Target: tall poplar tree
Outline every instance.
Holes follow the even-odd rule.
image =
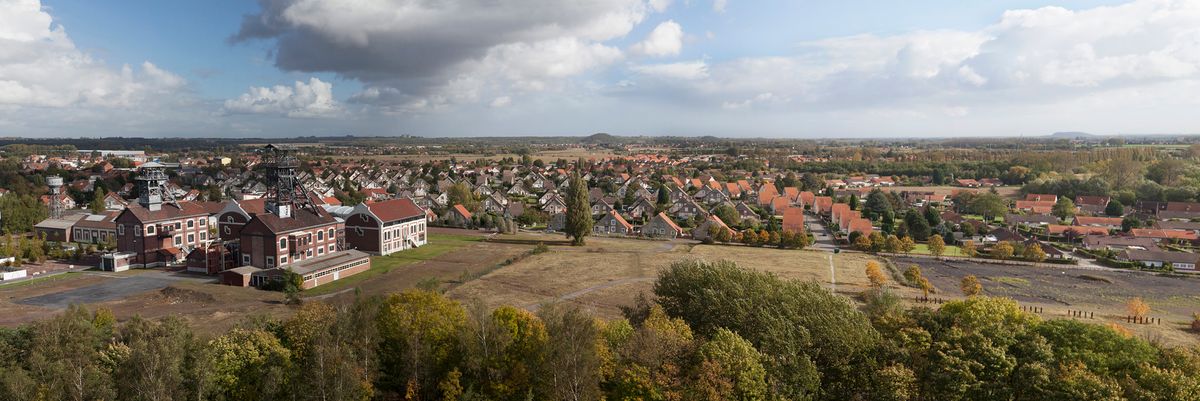
[[[568,188],[566,201],[567,205],[565,231],[567,235],[572,238],[572,244],[577,246],[585,244],[585,238],[592,231],[593,223],[588,196],[589,189],[586,181],[581,178],[577,172],[571,176],[571,182]]]

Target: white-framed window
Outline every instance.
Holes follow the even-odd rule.
[[[279,249],[284,250],[288,249],[287,248],[287,239],[285,238],[279,240]]]
[[[200,232],[200,237],[201,241],[207,240],[207,231],[204,231]]]
[[[180,222],[175,222],[174,224],[174,228],[177,230],[181,229],[182,227],[182,223]]]
[[[331,239],[334,239],[335,237],[335,233],[334,229],[330,228],[328,231],[327,237]]]
[[[329,252],[334,252],[335,248],[335,245],[331,244],[327,246]]]
[[[206,226],[207,224],[208,219],[206,218],[200,218],[199,221],[199,225],[202,226]]]
[[[249,254],[243,254],[242,257],[242,261],[244,265],[249,265],[251,262],[251,255]]]
[[[271,268],[275,266],[275,257],[271,256],[267,256],[266,259],[266,266],[267,268]]]
[[[318,230],[317,235],[317,240],[319,241],[323,241],[324,239],[324,231],[322,230]]]
[[[147,225],[146,228],[146,233],[147,235],[151,235],[155,234],[155,226],[153,225]]]
[[[195,234],[188,234],[187,236],[189,245],[190,244],[195,242]]]
[[[323,255],[325,252],[325,248],[323,247],[319,247],[321,248],[317,248],[317,254],[319,255]]]
[[[117,234],[123,236],[125,233],[124,225],[123,224],[119,224],[118,226],[117,224]]]
[[[193,219],[188,219],[187,222],[187,228],[194,228],[195,226],[195,220]]]
[[[281,266],[288,263],[288,257],[286,256],[280,256],[279,260]]]
[[[306,257],[307,257],[311,258],[313,255],[313,251],[310,249],[306,251]]]
[[[182,238],[182,236],[181,235],[176,235],[173,239],[174,241],[174,245],[177,246],[183,245]]]

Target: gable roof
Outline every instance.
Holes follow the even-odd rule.
[[[673,220],[668,217],[665,212],[659,212],[656,216],[656,218],[660,219],[666,223],[670,227],[678,233],[681,234],[684,232],[682,228],[676,224]]]
[[[336,223],[337,219],[322,208],[298,208],[291,210],[291,217],[282,218],[272,213],[261,213],[254,215],[243,230],[243,233],[257,231],[256,227],[260,225],[272,233],[278,234]]]
[[[409,198],[399,198],[367,204],[367,208],[377,217],[384,222],[396,221],[414,217],[418,217],[425,214],[424,210]]]
[[[789,207],[783,211],[783,217],[782,230],[796,233],[803,232],[805,220],[804,213],[804,209],[800,207]]]
[[[607,216],[615,220],[627,230],[632,230],[633,226],[629,223],[615,210],[610,210]]]
[[[455,204],[454,206],[453,204],[453,210],[455,211],[465,218],[469,218],[468,219],[472,217],[472,213],[467,210],[463,205],[459,204]]]
[[[206,216],[210,213],[207,208],[202,206],[200,202],[189,201],[174,203],[165,203],[161,205],[161,209],[156,211],[152,211],[143,206],[139,203],[133,203],[127,206],[121,214],[128,213],[136,217],[139,221],[144,223],[198,216]]]

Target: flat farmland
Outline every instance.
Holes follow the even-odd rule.
[[[489,306],[512,305],[534,310],[545,302],[570,302],[585,306],[601,316],[612,317],[620,315],[620,306],[629,305],[638,293],[650,293],[658,271],[676,261],[691,259],[710,261],[729,260],[736,262],[742,268],[770,272],[784,278],[817,282],[828,287],[831,281],[830,260],[832,256],[838,293],[856,294],[865,288],[864,265],[873,257],[857,253],[834,254],[822,252],[698,244],[693,241],[654,241],[617,238],[589,237],[586,247],[551,245],[549,252],[532,256],[457,287],[448,292],[451,297],[462,300],[479,299]],[[522,234],[518,239],[533,242],[540,240],[555,245],[564,238],[560,235]]]

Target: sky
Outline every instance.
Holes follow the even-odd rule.
[[[150,137],[445,136],[582,135],[592,134],[802,138],[1032,136],[1067,130],[1107,134],[1200,133],[1200,0],[1071,1],[999,0],[912,0],[900,2],[841,0],[239,0],[176,1],[0,0],[0,137]]]

